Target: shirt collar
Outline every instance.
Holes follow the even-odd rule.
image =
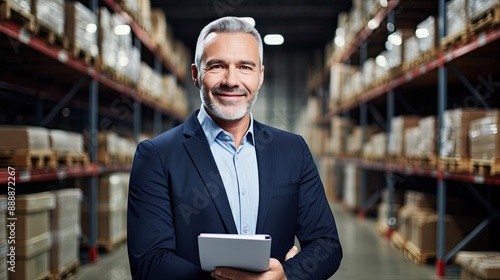
[[[204,106],[202,104],[199,112],[197,118],[210,144],[214,142],[216,138],[221,132],[225,132],[221,127],[216,124],[206,111]],[[255,146],[254,132],[253,123],[253,116],[250,111],[250,125],[248,130],[245,136],[248,141]]]

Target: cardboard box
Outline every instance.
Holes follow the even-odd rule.
[[[388,144],[388,149],[387,154],[394,156],[403,156],[403,153],[405,145],[405,129],[412,127],[417,127],[419,122],[420,118],[419,116],[407,115],[399,115],[401,116],[394,117],[391,121],[391,131],[388,138],[389,143]]]
[[[419,53],[426,53],[434,50],[438,47],[440,43],[439,38],[438,27],[438,23],[437,19],[433,16],[429,16],[424,20],[417,25],[416,29],[427,30],[429,36],[423,36],[420,38],[418,38],[419,49]]]
[[[470,122],[469,134],[470,148],[470,159],[480,159],[491,160],[500,159],[500,134],[499,130],[500,126],[500,111],[489,112],[486,117],[474,120]]]
[[[486,116],[487,111],[478,109],[468,109],[459,108],[445,111],[444,116],[444,142],[443,147],[441,147],[440,156],[442,157],[469,158],[470,154],[469,149],[469,126],[472,121]]]
[[[475,20],[482,16],[484,13],[490,9],[494,8],[496,5],[500,5],[500,0],[467,0],[467,15],[470,20]]]
[[[420,119],[418,123],[418,127],[420,128],[420,133],[419,142],[416,149],[421,155],[426,156],[436,156],[437,154],[438,140],[436,136],[437,134],[437,125],[436,116],[428,116]]]
[[[417,148],[420,142],[421,129],[417,126],[415,127],[406,128],[404,134],[404,143],[403,156],[408,157],[413,157],[422,155],[422,154]]]
[[[55,196],[56,206],[51,212],[51,231],[57,231],[71,227],[75,225],[80,225],[80,218],[81,206],[82,194],[81,189],[77,188],[70,188],[59,190],[54,192]]]
[[[16,272],[10,272],[9,270],[8,277],[9,280],[30,280],[42,278],[45,279],[49,279],[50,274],[49,267],[49,251],[44,251],[28,259],[24,259],[16,258]]]
[[[69,265],[73,263],[79,259],[79,240],[81,232],[80,224],[76,224],[72,226],[64,229],[57,230],[52,232],[54,242],[53,243],[53,247],[50,254],[50,270],[56,274],[61,271]]]
[[[27,241],[31,239],[44,234],[50,231],[50,210],[55,208],[55,195],[51,192],[43,192],[41,193],[22,195],[17,195],[16,200],[16,214],[17,218],[16,227],[16,242],[23,241]]]
[[[5,150],[9,149],[28,150],[44,151],[49,150],[50,146],[49,141],[49,136],[48,129],[42,127],[24,126],[0,126],[0,149]]]
[[[16,258],[28,259],[43,252],[50,250],[52,248],[53,242],[52,235],[50,231],[41,234],[33,237],[29,239],[18,239],[16,234]]]
[[[446,17],[447,27],[448,27],[446,36],[456,36],[466,31],[468,27],[467,4],[467,0],[452,0],[447,2]]]
[[[437,229],[438,215],[434,214],[430,214],[428,215],[413,215],[411,218],[411,232],[409,240],[423,252],[433,252],[437,251]],[[446,251],[450,251],[454,247],[481,222],[478,218],[470,217],[446,215],[444,220],[446,229],[445,244]],[[488,237],[487,232],[483,232],[465,247],[467,249],[483,249],[487,247],[488,243],[487,244]]]
[[[483,257],[475,257],[468,263],[461,265],[462,268],[460,276],[460,280],[481,280],[496,279],[500,279],[500,256],[485,256]]]
[[[65,27],[65,4],[64,0],[36,0],[32,6],[32,8],[38,23],[40,23],[43,27],[60,36],[64,36]]]
[[[89,55],[93,57],[97,56],[99,54],[97,33],[88,27],[93,26],[97,29],[98,20],[96,15],[88,8],[79,2],[67,2],[65,9],[65,33],[69,41],[70,46],[84,51]]]
[[[119,208],[111,208],[104,210],[99,210],[97,214],[97,237],[98,241],[103,241],[113,243],[117,242],[123,239],[126,235],[126,209],[121,207]],[[82,212],[82,222],[81,227],[83,235],[89,236],[90,232],[89,225],[89,215],[88,211],[84,209]]]

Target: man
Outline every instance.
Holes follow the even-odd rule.
[[[195,63],[191,66],[193,83],[200,89],[202,105],[186,122],[152,139],[138,144],[131,173],[128,209],[128,250],[132,276],[137,279],[326,279],[338,269],[342,254],[334,218],[324,194],[323,187],[309,150],[302,137],[267,126],[254,120],[250,110],[256,99],[264,77],[262,41],[258,32],[246,22],[233,17],[225,17],[208,24],[201,32],[196,46]],[[211,272],[201,271],[197,239],[199,233],[268,234],[272,236],[270,271],[256,274],[228,268],[218,268]],[[300,243],[301,252],[294,245],[295,236]]]

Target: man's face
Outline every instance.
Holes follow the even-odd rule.
[[[258,44],[256,40],[252,35],[244,33],[212,33],[208,37],[201,63],[201,81],[194,82],[199,84],[201,97],[205,105],[212,114],[219,118],[226,120],[239,120],[249,113],[251,106],[255,103],[259,89],[262,85],[264,68],[261,64],[258,51]],[[193,78],[198,78],[198,70],[195,66],[192,70]]]

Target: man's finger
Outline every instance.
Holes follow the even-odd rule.
[[[287,253],[285,257],[285,261],[286,261],[291,258],[292,258],[297,254],[298,254],[299,251],[297,247],[295,246],[293,246]]]

